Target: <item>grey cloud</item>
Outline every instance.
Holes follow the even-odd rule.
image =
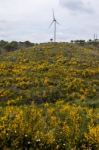
[[[73,39],[88,39],[92,37],[94,33],[98,33],[96,34],[99,35],[99,7],[98,9],[99,4],[99,0],[35,0],[37,1],[29,0],[0,0],[0,40],[13,40],[22,41],[29,40],[35,42],[42,42],[49,41],[49,39],[53,37],[53,27],[50,29],[48,29],[52,16],[52,8],[54,9],[56,18],[57,18],[60,24],[57,28],[57,41],[65,41]]]
[[[4,20],[0,20],[0,23],[4,23],[6,21]]]
[[[90,4],[92,4],[90,2],[83,0],[60,0],[60,2],[61,6],[62,6],[70,10],[70,11],[77,12],[91,13],[95,12],[94,11],[91,6]]]

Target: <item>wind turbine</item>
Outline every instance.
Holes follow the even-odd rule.
[[[55,25],[59,24],[56,19],[54,14],[54,10],[52,10],[53,12],[53,19],[50,25],[50,28],[53,24],[54,26],[54,42],[56,42],[56,30],[57,26]]]

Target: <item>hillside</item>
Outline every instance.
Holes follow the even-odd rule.
[[[41,44],[22,50],[21,49],[16,51],[10,52],[0,55],[0,150],[67,150],[99,150],[99,49],[94,46],[86,45],[88,46],[80,46],[79,44],[59,43],[54,44],[50,43],[48,44]]]
[[[37,103],[50,102],[55,102],[59,100],[63,100],[69,103],[75,103],[83,105],[87,105],[99,108],[99,50],[94,47],[89,48],[89,47],[80,46],[75,44],[58,43],[54,45],[55,44],[41,44],[27,49],[10,52],[0,56],[0,101],[6,103],[7,105],[12,104],[18,105],[25,104],[30,104],[33,100]]]

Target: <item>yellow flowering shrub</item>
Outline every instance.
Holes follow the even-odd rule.
[[[15,106],[9,106],[5,108],[0,108],[0,149],[3,149],[6,145],[6,148],[16,149],[29,148],[29,147],[33,149],[37,148],[40,149],[64,149],[68,148],[68,150],[75,149],[73,148],[79,149],[85,147],[86,149],[88,148],[92,149],[94,148],[98,150],[99,146],[99,120],[98,115],[94,110],[87,108],[80,107],[68,105],[62,101],[60,101],[56,103],[52,105],[53,104],[47,104],[40,106],[33,104],[29,106],[23,106],[19,107]]]
[[[81,47],[76,45],[65,43],[60,43],[52,44],[40,44],[31,48],[25,50],[21,50],[8,53],[5,55],[0,56],[0,150],[11,150],[9,149],[18,150],[26,149],[43,150],[99,150],[99,116],[98,118],[99,107],[99,53],[98,49]],[[94,52],[96,52],[96,56]]]

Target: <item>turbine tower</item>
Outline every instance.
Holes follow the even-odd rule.
[[[56,42],[56,30],[57,26],[55,25],[59,24],[56,19],[54,14],[54,10],[52,10],[53,12],[53,19],[50,25],[50,28],[53,24],[54,26],[54,42]]]

